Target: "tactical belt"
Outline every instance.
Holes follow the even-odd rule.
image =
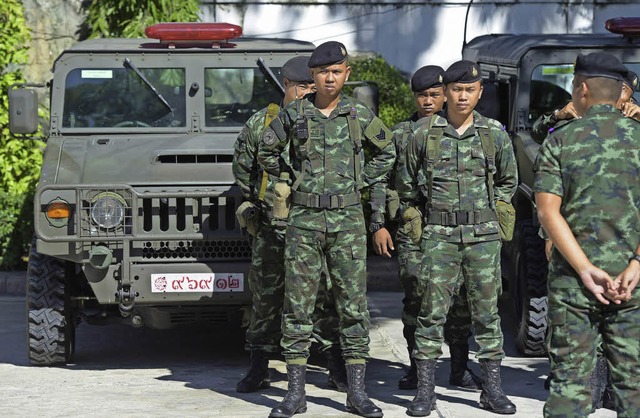
[[[293,203],[313,208],[334,209],[340,209],[351,206],[361,203],[360,194],[356,192],[342,195],[336,195],[326,194],[320,195],[309,193],[294,191],[292,199]]]
[[[485,209],[483,210],[479,210],[467,212],[466,211],[444,212],[436,212],[432,211],[427,214],[426,219],[426,224],[431,224],[447,226],[468,225],[472,225],[479,224],[491,221],[497,221],[497,215],[493,209]]]

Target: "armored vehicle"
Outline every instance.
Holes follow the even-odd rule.
[[[603,50],[618,56],[633,72],[640,73],[640,18],[619,18],[606,21],[606,27],[612,34],[584,34],[532,35],[494,34],[477,37],[463,47],[463,58],[475,61],[479,64],[484,82],[484,92],[480,103],[481,113],[499,120],[506,128],[512,139],[517,160],[520,183],[513,201],[516,211],[516,230],[512,241],[504,244],[502,258],[504,283],[512,298],[517,325],[516,340],[518,348],[525,355],[545,355],[544,343],[547,326],[547,290],[546,279],[547,263],[544,251],[544,241],[538,235],[539,227],[533,193],[533,166],[540,144],[532,138],[532,126],[539,116],[561,108],[571,100],[573,68],[577,55]],[[635,98],[640,98],[636,91]]]
[[[28,265],[28,350],[31,363],[37,365],[68,363],[74,350],[76,326],[82,321],[89,323],[115,321],[161,329],[185,323],[247,321],[251,300],[247,279],[251,253],[249,237],[239,227],[234,213],[243,199],[231,173],[234,142],[243,125],[253,113],[282,97],[276,86],[282,64],[295,55],[312,53],[312,43],[283,39],[242,38],[240,26],[216,23],[151,25],[146,32],[150,39],[97,39],[80,42],[62,53],[55,61],[52,80],[47,84],[50,96],[50,122],[41,174],[35,196],[35,234]],[[25,85],[10,91],[10,129],[16,134],[33,134],[37,128],[36,90]]]

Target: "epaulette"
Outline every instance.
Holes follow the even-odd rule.
[[[556,123],[553,127],[549,129],[548,134],[550,134],[561,129],[566,126],[572,122],[576,120],[578,120],[578,118],[572,118],[574,119],[562,120]]]
[[[433,115],[435,116],[431,116],[434,118],[433,123],[431,126],[444,127],[448,126],[448,122],[447,119],[439,115]],[[425,118],[423,119],[427,119],[429,118]]]

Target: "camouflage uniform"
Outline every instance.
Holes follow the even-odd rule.
[[[265,132],[259,151],[259,164],[272,175],[279,176],[281,171],[290,171],[294,180],[292,202],[287,224],[285,253],[286,280],[282,346],[287,361],[308,358],[312,322],[310,316],[318,292],[319,272],[325,259],[340,320],[340,340],[344,359],[364,359],[368,357],[369,323],[366,294],[366,231],[359,191],[366,186],[371,186],[370,193],[372,200],[372,222],[383,222],[384,216],[385,176],[392,166],[395,158],[395,151],[391,143],[391,133],[367,107],[351,98],[341,95],[339,104],[327,118],[314,105],[315,93],[288,105]],[[364,164],[364,149],[355,150],[355,142],[350,135],[348,117],[357,122],[363,146],[372,150],[372,159]],[[288,144],[291,164],[287,164],[279,157]],[[309,138],[304,141],[299,133],[304,130]]]
[[[555,194],[562,197],[561,213],[580,245],[592,263],[615,277],[627,267],[629,255],[635,251],[640,240],[640,123],[625,117],[611,105],[596,105],[591,107],[583,118],[573,121],[549,135],[542,147],[537,159],[534,191]],[[611,371],[611,378],[616,395],[618,416],[640,417],[640,377],[638,370],[640,355],[640,294],[636,288],[630,301],[619,304],[604,305],[597,301],[565,259],[555,250],[551,256],[548,280],[549,292],[549,329],[548,342],[553,375],[550,395],[544,408],[545,417],[588,416],[592,406],[589,376],[595,366],[597,345],[601,343]]]
[[[444,117],[438,116],[430,123],[435,128],[443,128],[443,134],[440,140],[439,155],[433,168],[432,209],[425,217],[421,243],[423,258],[421,275],[425,290],[417,323],[415,358],[419,360],[437,359],[442,353],[443,326],[454,296],[464,283],[466,287],[468,300],[479,350],[477,354],[478,359],[499,360],[505,356],[502,348],[503,340],[497,306],[497,301],[501,292],[500,255],[501,242],[494,202],[489,202],[485,156],[481,146],[480,129],[488,129],[495,145],[495,157],[494,192],[496,200],[510,201],[517,187],[517,171],[510,139],[496,121],[486,118],[474,110],[473,125],[460,136]],[[414,137],[407,149],[406,170],[400,174],[397,182],[399,195],[405,205],[418,206],[423,201],[426,190],[424,173],[427,169],[426,142],[431,129],[426,123],[414,132]]]
[[[420,272],[423,260],[423,256],[419,244],[414,244],[400,224],[396,234],[395,246],[398,253],[399,277],[405,293],[403,300],[402,322],[404,327],[403,333],[411,352],[415,345],[414,336],[417,324],[417,320],[422,301],[422,292],[420,284]],[[452,308],[447,316],[444,333],[447,344],[467,344],[471,327],[471,317],[466,298],[466,292],[462,291],[454,298]],[[417,111],[408,120],[401,122],[392,128],[393,134],[393,140],[397,155],[396,162],[390,176],[389,187],[396,190],[395,180],[404,169],[406,149],[415,130],[423,124],[428,118],[418,119]]]
[[[248,350],[261,350],[268,353],[280,353],[282,310],[284,302],[284,284],[285,274],[284,267],[285,223],[275,221],[270,214],[273,201],[273,186],[276,180],[272,176],[268,176],[263,198],[259,197],[262,180],[262,173],[257,164],[257,154],[261,134],[264,129],[267,112],[267,108],[259,111],[249,119],[241,132],[235,145],[233,165],[233,172],[245,198],[260,207],[260,227],[252,243],[252,261],[248,280],[253,299],[251,321],[246,334]],[[325,350],[338,342],[337,329],[339,324],[332,297],[328,297],[325,269],[320,266],[321,276],[319,298],[317,305],[318,317],[314,334]]]

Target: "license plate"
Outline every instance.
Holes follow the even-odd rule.
[[[191,293],[202,292],[206,293],[219,292],[242,292],[244,289],[244,277],[243,273],[168,273],[164,274],[151,274],[151,289],[152,293]]]

